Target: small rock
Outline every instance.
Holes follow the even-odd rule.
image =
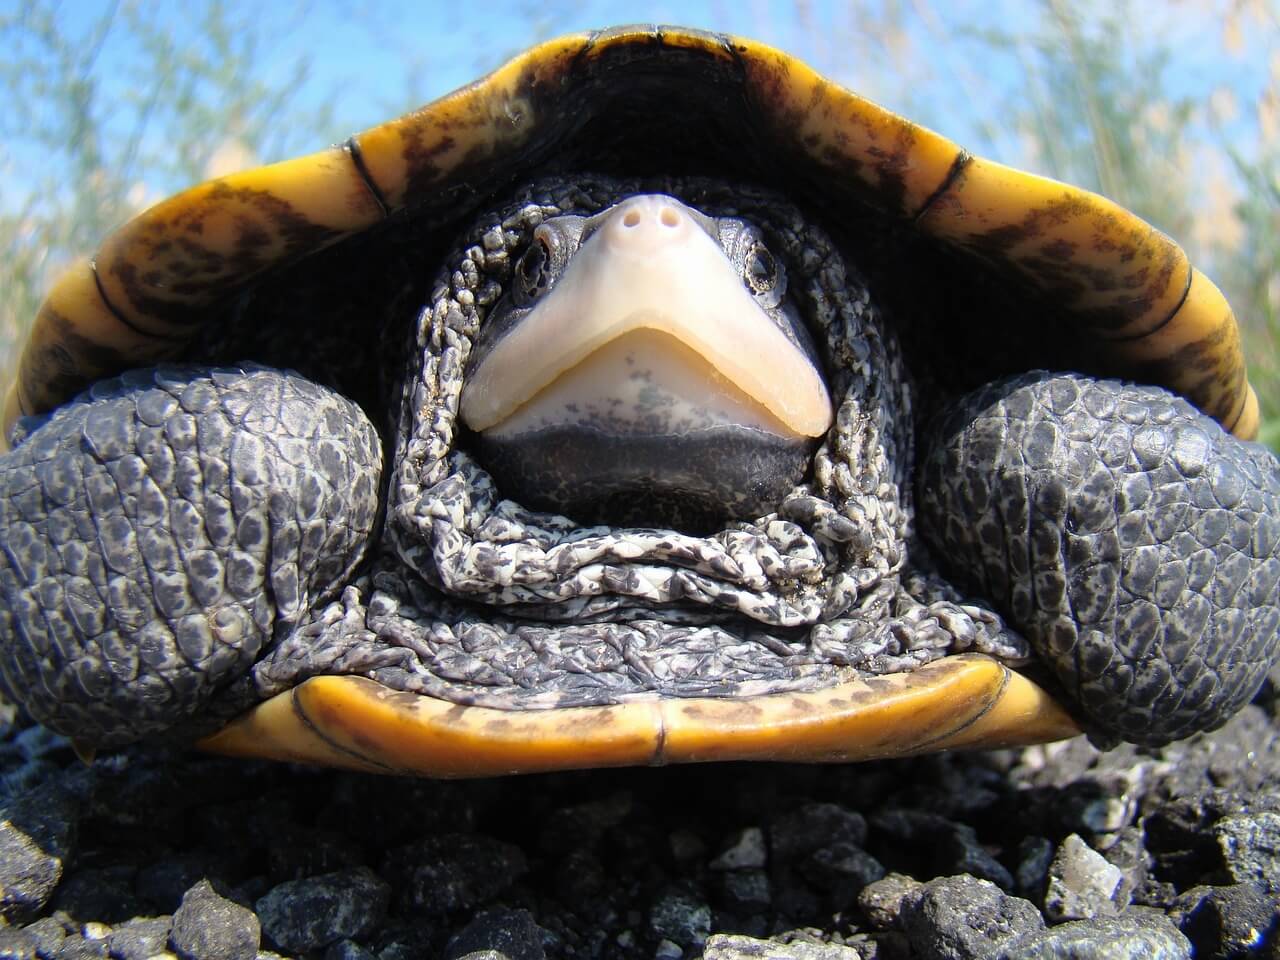
[[[592,850],[583,848],[569,852],[556,870],[557,888],[563,901],[567,903],[581,903],[592,900],[605,886],[607,881],[605,870],[597,855]]]
[[[78,870],[64,879],[53,900],[53,906],[83,924],[94,921],[116,924],[146,912],[134,892],[135,869],[127,864]]]
[[[1193,945],[1196,957],[1205,960],[1226,960],[1230,958],[1264,954],[1265,949],[1280,947],[1280,904],[1252,884],[1237,884],[1229,887],[1197,887],[1179,896],[1170,911],[1171,918]]]
[[[1076,834],[1071,834],[1061,844],[1050,868],[1044,906],[1046,916],[1053,921],[1083,919],[1117,913],[1122,904],[1116,902],[1123,878],[1120,870],[1091,848]]]
[[[337,940],[348,938],[359,939],[372,932],[385,917],[390,899],[390,886],[365,866],[300,880],[287,881],[278,885],[255,903],[264,934],[276,945],[287,951],[302,953],[324,947]]]
[[[171,932],[172,918],[168,917],[146,918],[139,918],[131,920],[115,928],[107,938],[107,944],[112,955],[123,960],[145,960],[163,952],[166,948]]]
[[[718,876],[717,885],[725,908],[740,915],[749,915],[767,910],[772,902],[769,876],[763,869],[726,871]]]
[[[74,853],[79,803],[73,795],[53,781],[49,781],[30,792],[0,805],[0,917],[12,923],[23,923],[35,917],[45,906],[61,879],[63,866]]]
[[[23,932],[35,938],[37,953],[43,957],[52,957],[56,955],[67,935],[68,931],[57,915],[39,919],[26,927]]]
[[[135,883],[136,893],[145,901],[153,905],[156,911],[170,914],[178,908],[186,891],[203,879],[226,883],[229,875],[223,864],[214,857],[197,853],[179,853],[143,867],[138,871]]]
[[[219,895],[207,880],[202,880],[187,892],[174,916],[170,939],[171,947],[185,960],[251,960],[256,956],[260,942],[260,924],[253,912]]]
[[[923,853],[927,875],[932,876],[967,874],[993,882],[1003,889],[1013,888],[1013,878],[1007,869],[981,846],[972,825],[956,822],[932,813],[911,809],[890,809],[877,814],[871,822],[877,833],[886,835],[896,841],[895,848],[917,854]]]
[[[857,903],[875,930],[883,930],[900,929],[900,916],[903,899],[909,894],[921,888],[923,884],[913,878],[898,873],[891,873],[882,879],[868,884],[858,896]]]
[[[804,861],[801,870],[805,877],[817,888],[827,894],[836,910],[844,909],[852,904],[861,890],[869,884],[883,878],[887,872],[878,860],[862,849],[850,843],[842,841],[817,850]]]
[[[698,834],[690,830],[681,829],[672,832],[668,838],[668,845],[674,859],[679,862],[684,863],[700,859],[706,851],[706,845]]]
[[[19,928],[0,928],[0,960],[39,960],[37,951],[38,947],[38,941],[36,937]]]
[[[1228,875],[1236,883],[1250,882],[1258,884],[1268,894],[1280,893],[1280,813],[1265,811],[1224,817],[1214,824],[1212,829],[1225,861]]]
[[[74,934],[67,937],[64,941],[56,956],[56,960],[108,960],[109,954],[107,945],[104,941],[86,938],[78,934]]]
[[[901,923],[916,954],[925,960],[961,960],[987,956],[1006,941],[1029,930],[1043,928],[1044,922],[1037,908],[1028,901],[1008,895],[988,881],[964,875],[935,879],[906,894],[902,900]]]
[[[358,843],[351,838],[334,831],[310,829],[291,825],[272,834],[268,844],[268,860],[270,875],[273,882],[298,879],[336,872],[364,865],[363,853]]]
[[[1117,903],[1123,904],[1132,901],[1134,893],[1145,888],[1150,878],[1150,858],[1145,848],[1143,837],[1143,830],[1139,827],[1125,827],[1115,833],[1110,844],[1099,850],[1107,860],[1121,871],[1122,880],[1115,899]]]
[[[323,960],[378,960],[378,956],[354,941],[348,939],[344,939],[331,944],[323,955]]]
[[[712,913],[710,907],[693,896],[677,891],[670,891],[658,898],[652,905],[649,916],[649,929],[655,937],[670,940],[683,946],[702,946],[711,932]]]
[[[524,854],[519,848],[482,835],[470,834],[443,834],[429,837],[421,842],[393,849],[386,859],[382,873],[392,884],[403,912],[407,914],[438,914],[474,908],[502,892],[529,869]]]
[[[1054,857],[1054,845],[1049,839],[1039,836],[1026,836],[1020,841],[1017,853],[1018,865],[1015,872],[1015,889],[1019,895],[1035,902],[1042,902],[1047,883],[1049,869]]]
[[[600,801],[593,801],[562,808],[551,812],[538,835],[539,848],[549,853],[562,853],[578,847],[595,845],[606,830],[623,822],[632,812],[634,802],[631,793],[621,792]]]
[[[736,935],[717,934],[708,938],[703,956],[704,960],[861,960],[862,954],[854,948],[836,944],[818,944],[800,941],[785,943]]]
[[[543,941],[543,932],[528,910],[499,908],[481,912],[465,927],[450,940],[444,954],[444,960],[458,960],[488,951],[507,960],[545,960],[546,953]]]
[[[1079,920],[1024,935],[1007,942],[995,954],[993,960],[1189,960],[1191,953],[1190,943],[1166,917],[1154,912]]]
[[[654,960],[682,960],[684,952],[680,945],[670,940],[662,939],[656,948],[654,954]]]
[[[709,864],[711,870],[734,870],[763,868],[767,861],[767,853],[763,831],[758,827],[748,827],[740,832],[726,849]]]
[[[784,863],[805,857],[821,847],[840,841],[846,841],[860,847],[865,844],[867,833],[867,821],[859,814],[832,803],[810,803],[778,818],[770,825],[770,844],[773,856],[780,862]]]

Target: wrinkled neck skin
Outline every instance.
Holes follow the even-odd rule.
[[[793,207],[763,190],[699,180],[620,181],[587,175],[527,187],[505,208],[480,219],[441,271],[417,324],[396,423],[383,538],[365,575],[255,667],[256,696],[270,696],[312,674],[357,669],[394,687],[464,703],[520,709],[620,702],[635,696],[743,695],[820,687],[857,672],[896,672],[966,648],[1017,658],[1026,650],[994,613],[957,602],[941,579],[908,567],[912,411],[905,369],[861,278],[828,238]],[[708,536],[672,529],[581,524],[565,516],[529,509],[504,495],[502,478],[491,476],[474,457],[458,409],[473,345],[539,223],[564,213],[589,217],[637,193],[666,193],[711,216],[738,216],[758,226],[787,268],[790,292],[820,354],[835,420],[818,445],[807,474],[772,509],[753,518],[725,522]]]

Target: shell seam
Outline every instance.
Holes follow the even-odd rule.
[[[360,762],[374,766],[391,773],[396,773],[395,768],[364,756],[353,750],[334,741],[321,730],[308,715],[299,700],[298,692],[301,688],[300,684],[290,690],[290,703],[294,713],[301,723],[318,738],[337,753],[350,757]]]
[[[912,221],[916,223],[923,219],[940,198],[950,191],[965,169],[973,159],[972,155],[962,148],[957,154],[941,184],[928,196],[917,213],[913,216]]]
[[[370,194],[379,208],[384,219],[390,215],[390,208],[382,192],[374,181],[365,163],[362,152],[357,139],[353,136],[344,143],[343,148],[351,159],[354,167]]]
[[[1180,311],[1187,301],[1195,271],[1188,260],[1187,280],[1181,295],[1178,301],[1165,318],[1150,329],[1136,333],[1128,333],[1118,336],[1105,338],[1108,342],[1117,343],[1132,342],[1146,338],[1160,331],[1172,321]],[[1179,251],[1185,257],[1185,253],[1179,247]]]
[[[146,329],[127,318],[125,314],[112,303],[106,292],[100,276],[96,259],[90,261],[90,268],[98,295],[103,304],[116,320],[129,330],[140,336],[155,340],[184,342],[188,337],[178,334],[166,334]]]

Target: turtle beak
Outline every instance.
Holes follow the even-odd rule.
[[[460,403],[461,420],[478,436],[476,453],[507,494],[523,504],[593,522],[711,528],[723,519],[757,516],[774,508],[804,475],[817,440],[832,422],[831,399],[814,359],[799,345],[799,318],[791,304],[763,306],[718,241],[717,222],[667,195],[643,195],[627,199],[590,220],[575,222],[585,240],[564,240],[550,223],[538,227],[533,240],[551,251],[545,258],[566,257],[547,290],[529,304],[504,303],[485,322],[498,332],[477,345]]]
[[[608,209],[549,293],[476,366],[461,397],[461,418],[475,431],[497,430],[499,435],[521,431],[564,407],[592,400],[604,381],[616,381],[619,352],[605,349],[623,339],[641,340],[671,355],[671,380],[680,380],[685,371],[702,384],[687,400],[697,407],[722,409],[725,420],[756,426],[782,436],[813,438],[823,435],[832,421],[831,401],[821,375],[810,360],[755,301],[736,270],[702,222],[706,219],[672,197],[642,194]],[[615,409],[615,415],[640,416],[640,405]]]

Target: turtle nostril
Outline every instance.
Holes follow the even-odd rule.
[[[665,227],[673,228],[679,225],[680,219],[678,213],[671,207],[667,206],[662,209],[660,215],[660,221]]]
[[[641,218],[639,212],[633,209],[627,212],[623,217],[622,222],[625,227],[634,227],[639,225]]]

